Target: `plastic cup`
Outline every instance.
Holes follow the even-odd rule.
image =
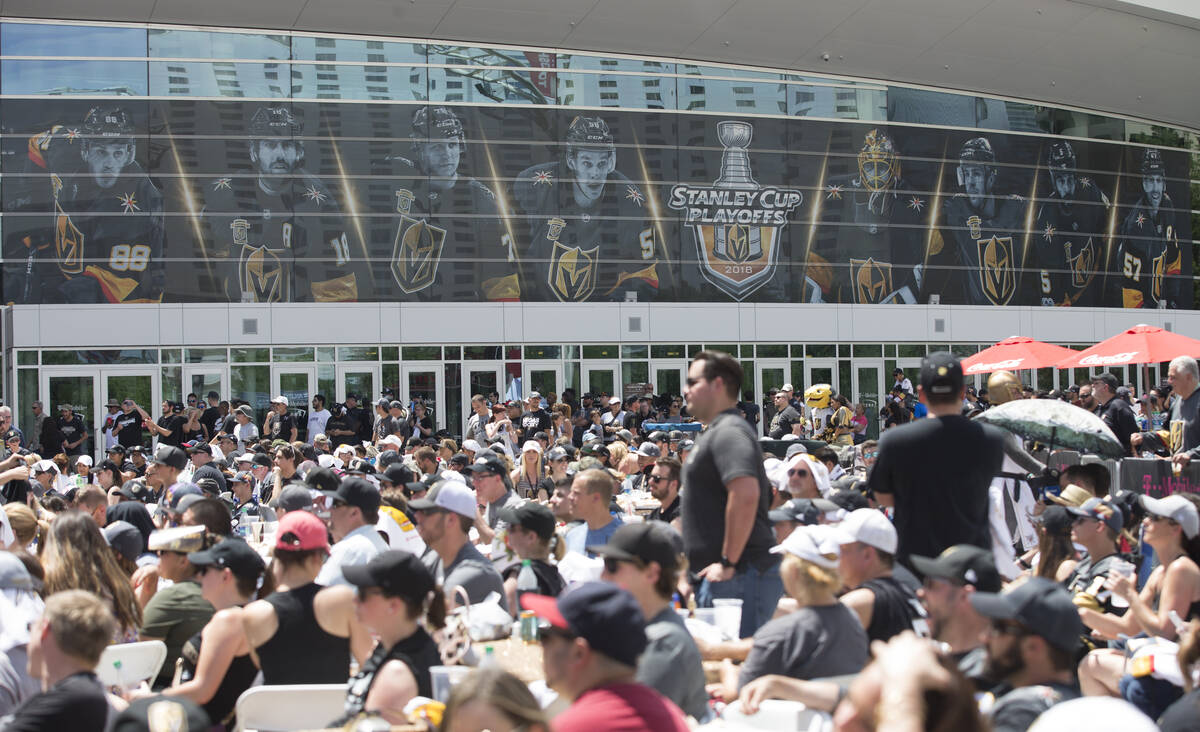
[[[740,639],[740,625],[743,601],[739,599],[714,599],[713,604],[715,612],[715,624],[722,633],[731,640]]]
[[[716,627],[716,608],[701,608],[697,607],[694,612],[695,619]]]
[[[444,703],[448,700],[452,688],[468,675],[473,669],[467,666],[434,666],[430,669],[432,692],[435,700]]]

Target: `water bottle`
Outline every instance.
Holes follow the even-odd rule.
[[[536,574],[532,567],[531,560],[524,559],[517,578],[517,582],[516,591],[519,604],[521,596],[527,592],[534,594],[538,594],[539,590],[539,586]]]

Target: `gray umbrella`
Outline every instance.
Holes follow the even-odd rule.
[[[1119,458],[1125,456],[1125,452],[1116,436],[1098,416],[1084,409],[1059,400],[1049,399],[1024,399],[1008,402],[983,412],[976,419],[992,424],[1025,438],[1048,445],[1052,449],[1058,447],[1093,453],[1106,457]]]

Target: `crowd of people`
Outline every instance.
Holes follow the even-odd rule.
[[[207,406],[165,405],[157,421],[131,399],[111,400],[102,461],[81,452],[89,431],[69,409],[39,423],[36,440],[26,440],[0,407],[8,453],[0,463],[0,730],[152,729],[152,719],[187,720],[187,729],[234,729],[238,697],[254,685],[345,684],[344,711],[310,726],[340,726],[371,718],[448,730],[679,730],[713,721],[729,703],[752,715],[769,699],[798,700],[842,729],[1053,730],[1059,707],[1122,729],[1196,730],[1200,708],[1200,496],[1182,492],[1158,498],[1112,489],[1108,467],[1092,460],[1050,472],[1015,435],[973,418],[990,406],[1024,398],[1065,399],[1100,416],[1130,455],[1157,456],[1182,466],[1200,456],[1200,378],[1194,358],[1176,358],[1164,386],[1134,401],[1109,373],[1062,394],[1034,394],[1009,373],[997,372],[977,394],[950,353],[929,354],[913,384],[899,369],[884,411],[897,419],[877,440],[866,438],[866,414],[825,385],[772,390],[761,414],[741,400],[742,366],[728,354],[704,350],[690,364],[684,394],[669,399],[532,394],[517,404],[477,394],[462,442],[436,431],[423,405],[381,400],[373,417],[354,400],[335,405],[315,396],[303,439],[281,395],[260,425],[251,407],[207,394]],[[471,616],[500,613],[500,633],[539,643],[545,689],[535,691],[483,653]],[[157,676],[135,687],[104,687],[95,668],[108,645],[160,639],[168,656]],[[458,662],[479,667],[435,700],[433,668]]]

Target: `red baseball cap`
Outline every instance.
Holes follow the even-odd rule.
[[[327,551],[329,550],[328,536],[325,524],[315,515],[307,511],[290,511],[280,519],[277,529],[275,546],[276,550],[295,551],[301,551],[321,549]]]

